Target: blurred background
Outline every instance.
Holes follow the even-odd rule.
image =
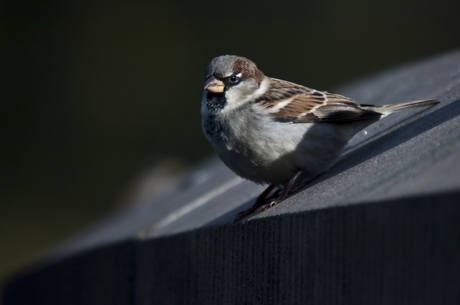
[[[251,2],[243,0],[225,1],[124,0],[65,1],[3,0],[0,6],[0,245],[0,282],[39,253],[101,218],[136,197],[136,181],[149,176],[147,185],[159,193],[167,190],[172,185],[165,182],[211,154],[211,149],[201,132],[199,109],[205,68],[209,60],[221,54],[237,54],[253,59],[265,74],[330,91],[336,86],[402,64],[415,61],[460,48],[459,1],[435,0],[340,1],[298,0]]]

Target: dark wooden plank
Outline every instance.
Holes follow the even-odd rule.
[[[459,192],[454,192],[373,203],[369,203],[321,209],[295,214],[287,214],[260,219],[241,225],[222,226],[161,238],[147,240],[139,245],[138,262],[137,304],[458,304],[460,300],[460,259],[460,231],[458,227],[460,220]]]
[[[133,304],[134,299],[135,265],[135,247],[133,241],[126,241],[103,247],[97,247],[88,251],[76,253],[61,259],[45,260],[17,275],[9,283],[4,296],[4,304],[121,304]]]

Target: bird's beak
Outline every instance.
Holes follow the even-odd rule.
[[[225,86],[223,82],[217,79],[213,76],[209,78],[208,79],[205,84],[204,89],[211,93],[223,93],[224,91]]]

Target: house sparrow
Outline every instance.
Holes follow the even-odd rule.
[[[392,105],[378,106],[359,104],[349,98],[340,95],[312,89],[294,83],[265,76],[250,59],[231,55],[225,55],[213,59],[207,67],[201,110],[203,131],[220,158],[230,169],[243,178],[257,183],[270,185],[257,199],[253,207],[238,214],[236,221],[248,216],[258,209],[264,210],[280,202],[304,186],[307,182],[328,170],[336,160],[350,139],[361,130],[385,116],[397,111],[417,107],[432,106],[440,102],[435,100],[424,100]]]

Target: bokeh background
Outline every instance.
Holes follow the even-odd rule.
[[[156,180],[160,193],[163,175],[173,175],[213,153],[201,133],[199,109],[205,68],[209,59],[222,54],[235,54],[249,57],[268,75],[331,91],[336,86],[399,65],[460,48],[459,0],[394,0],[378,1],[348,0],[225,1],[123,0],[60,1],[3,0],[0,7],[0,281],[46,249],[101,218],[129,200],[136,181],[150,171],[157,173]]]

